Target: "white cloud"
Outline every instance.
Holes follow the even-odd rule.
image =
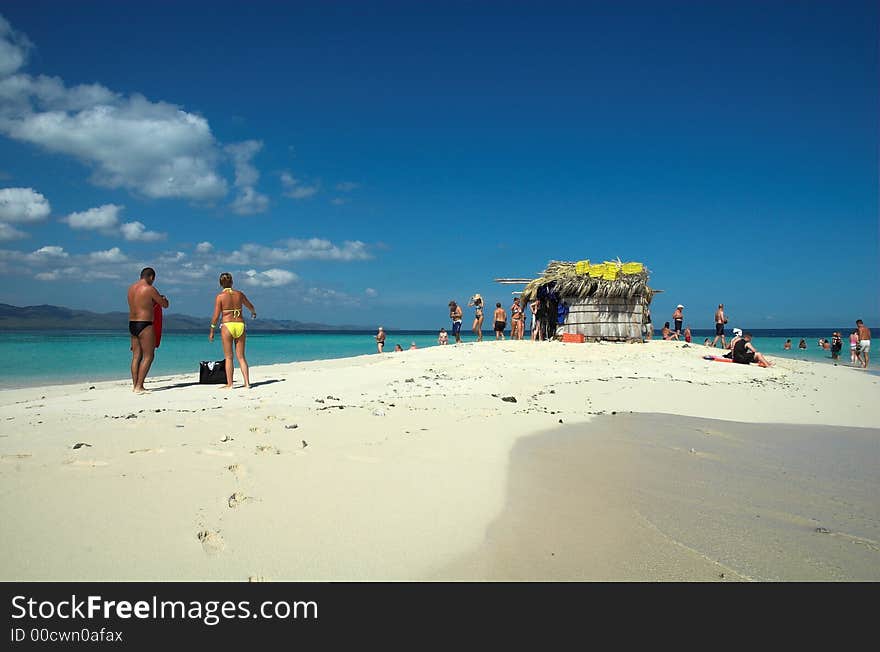
[[[37,222],[46,218],[52,210],[48,201],[41,193],[35,191],[31,188],[2,188],[0,192],[0,222]]]
[[[72,213],[61,220],[69,225],[73,229],[103,230],[104,231],[112,230],[117,226],[119,213],[123,210],[123,206],[112,204],[107,204],[95,208],[91,208],[85,211]]]
[[[92,252],[93,253],[88,254],[88,259],[93,262],[108,263],[118,263],[125,262],[129,259],[121,251],[118,247],[114,247],[108,250]]]
[[[147,230],[144,224],[138,221],[119,224],[119,216],[125,207],[113,204],[107,204],[99,207],[89,209],[85,211],[72,213],[60,220],[74,229],[87,230],[99,230],[105,235],[112,235],[119,234],[127,241],[152,242],[165,239],[167,234]]]
[[[371,288],[366,288],[364,294],[368,297],[372,298],[377,297],[378,293],[375,289]]]
[[[152,242],[165,239],[167,234],[153,231],[147,231],[145,226],[141,222],[135,221],[136,222],[125,223],[120,226],[120,230],[125,240],[129,241]]]
[[[253,244],[246,244],[231,254],[231,261],[238,264],[248,264],[252,262],[263,263],[280,263],[304,260],[324,260],[343,261],[366,260],[373,258],[367,249],[366,244],[360,241],[345,241],[341,246],[333,244],[331,241],[317,238],[303,240],[299,239],[288,239],[280,242],[281,247],[269,247]]]
[[[298,276],[291,272],[281,269],[271,269],[261,272],[252,269],[244,272],[243,284],[255,287],[278,287],[286,285],[298,280]]]
[[[251,140],[228,145],[224,149],[232,158],[235,169],[235,186],[240,192],[233,202],[232,208],[237,214],[248,215],[263,212],[268,208],[269,202],[268,197],[258,192],[254,187],[259,179],[259,172],[250,160],[259,152],[263,145],[260,141]]]
[[[240,215],[250,215],[265,212],[268,208],[269,204],[269,200],[267,196],[260,193],[253,188],[248,187],[240,190],[240,192],[231,205],[234,212]]]
[[[335,186],[338,191],[343,192],[350,192],[360,187],[361,184],[354,182],[340,182]]]
[[[13,73],[24,65],[32,45],[25,35],[15,31],[4,17],[0,14],[0,77],[4,77]]]
[[[63,247],[51,245],[53,246],[44,246],[27,255],[26,259],[32,262],[38,262],[55,259],[68,258],[69,254],[64,251]]]
[[[27,234],[7,224],[0,222],[0,241],[7,241],[25,238],[29,236]]]
[[[304,199],[313,196],[318,192],[320,188],[318,184],[308,185],[304,185],[300,180],[293,177],[289,172],[285,171],[280,176],[283,188],[283,195],[295,199]]]
[[[205,254],[211,252],[214,248],[211,242],[205,241],[197,244],[195,249],[197,253]]]
[[[284,193],[285,196],[296,199],[304,199],[315,195],[319,191],[319,187],[315,185],[316,186],[298,186]]]
[[[60,276],[58,270],[50,272],[44,272],[38,273],[34,276],[37,280],[46,281],[56,281]]]
[[[320,304],[343,303],[351,305],[359,305],[359,300],[355,297],[353,297],[344,292],[328,288],[311,287],[304,291],[301,298],[303,302],[311,304]]]
[[[220,158],[220,150],[206,119],[167,102],[152,102],[138,93],[127,97],[97,84],[68,87],[61,79],[43,76],[33,76],[19,72],[26,61],[30,46],[25,37],[14,32],[6,21],[0,19],[0,132],[13,139],[39,146],[50,152],[73,156],[93,169],[92,182],[101,186],[126,189],[153,198],[183,198],[197,200],[214,200],[226,195],[227,183],[215,170]]]

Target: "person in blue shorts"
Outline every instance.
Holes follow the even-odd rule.
[[[460,334],[462,321],[462,308],[453,300],[449,302],[450,316],[452,320],[452,333],[457,343],[461,343],[461,338]]]

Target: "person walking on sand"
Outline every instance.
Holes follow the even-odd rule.
[[[871,332],[869,328],[865,326],[862,320],[858,319],[856,323],[859,339],[860,357],[863,363],[863,368],[867,369],[869,362],[869,355],[871,343]]]
[[[140,272],[140,279],[128,288],[127,297],[129,308],[129,329],[131,337],[130,345],[132,353],[131,370],[133,385],[133,392],[141,394],[148,392],[143,385],[155,356],[155,333],[153,327],[154,305],[169,308],[169,301],[164,295],[160,295],[153,285],[156,275],[154,268],[146,267]]]
[[[859,360],[859,343],[858,330],[853,330],[850,334],[849,340],[850,342],[851,364],[857,364]]]
[[[674,325],[674,330],[677,335],[681,335],[682,331],[683,319],[683,310],[684,306],[682,304],[678,304],[672,316]]]
[[[726,344],[724,332],[724,326],[729,322],[724,312],[724,304],[719,304],[714,316],[715,324],[715,336],[711,344],[712,348],[714,348],[719,338],[721,339],[721,344],[722,348],[726,348]]]
[[[377,333],[374,337],[377,343],[377,352],[381,354],[384,348],[386,336],[385,332],[382,326],[380,326]]]
[[[210,325],[209,341],[213,342],[215,331],[218,326],[218,318],[222,318],[219,325],[224,353],[227,384],[223,389],[231,389],[233,385],[233,349],[241,369],[245,388],[250,389],[249,376],[249,367],[245,356],[246,334],[246,328],[241,309],[246,306],[253,318],[257,316],[253,305],[243,292],[233,289],[233,278],[230,273],[224,272],[219,275],[219,283],[222,289],[215,299],[215,306]]]
[[[452,332],[457,344],[461,342],[461,338],[460,334],[462,321],[462,308],[453,300],[449,302],[450,316],[452,323]]]
[[[505,340],[504,332],[506,325],[507,316],[505,311],[502,307],[500,302],[497,302],[493,317],[494,323],[494,329],[496,340]]]
[[[471,299],[468,305],[470,307],[475,307],[475,317],[472,329],[477,337],[477,342],[482,342],[482,337],[483,311],[483,300],[480,294],[475,294]]]

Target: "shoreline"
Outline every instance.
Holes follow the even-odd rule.
[[[0,484],[5,492],[0,517],[14,524],[0,572],[2,579],[136,580],[163,579],[416,580],[434,576],[484,544],[487,528],[505,511],[512,450],[535,433],[583,426],[614,412],[659,413],[749,423],[817,424],[860,428],[880,423],[876,377],[845,372],[833,366],[784,359],[769,369],[702,361],[700,347],[683,348],[677,343],[575,345],[493,341],[410,351],[408,355],[373,355],[252,367],[253,390],[199,386],[192,374],[155,377],[151,395],[133,395],[129,379],[0,391]],[[630,462],[609,460],[611,470]],[[827,401],[827,388],[834,388],[835,402]]]

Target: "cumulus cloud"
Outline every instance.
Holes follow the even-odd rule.
[[[298,199],[304,199],[314,195],[320,190],[319,185],[315,184],[311,185],[304,184],[301,180],[295,178],[290,173],[285,171],[280,174],[283,190],[282,194],[287,197]]]
[[[30,188],[2,188],[0,192],[0,221],[22,223],[37,222],[46,218],[51,210],[48,200],[40,193]]]
[[[345,261],[366,260],[373,258],[367,249],[366,244],[360,241],[344,241],[341,246],[324,239],[313,238],[311,239],[287,239],[280,242],[281,247],[270,247],[254,244],[245,244],[238,250],[231,254],[231,261],[238,264],[248,264],[252,262],[267,263],[282,263],[306,260]]]
[[[85,211],[75,212],[61,219],[61,221],[67,223],[71,228],[81,230],[97,230],[107,236],[119,234],[127,241],[152,242],[165,239],[167,234],[147,230],[145,225],[138,221],[119,224],[119,216],[125,207],[113,204],[107,204],[99,207],[92,208]]]
[[[256,287],[278,287],[290,284],[299,279],[297,275],[286,270],[272,268],[259,273],[253,269],[244,272],[245,277],[243,281],[245,285]]]
[[[69,254],[60,246],[51,245],[49,246],[44,246],[31,253],[26,255],[26,259],[33,262],[36,262],[48,260],[54,260],[64,258],[68,258]]]
[[[25,35],[15,31],[4,17],[0,14],[0,77],[4,77],[13,73],[25,64],[27,57],[32,45]]]
[[[153,231],[147,231],[145,225],[137,221],[125,223],[120,226],[120,231],[125,240],[129,241],[152,242],[165,239],[166,234]]]
[[[258,192],[254,187],[259,179],[259,172],[252,163],[252,158],[262,149],[263,143],[255,140],[250,140],[228,145],[224,149],[232,159],[235,170],[235,187],[239,191],[232,205],[232,210],[238,214],[247,215],[263,212],[268,208],[269,202],[268,197]]]
[[[329,288],[311,287],[304,291],[301,298],[303,302],[311,304],[321,304],[344,303],[352,305],[357,305],[360,303],[357,297],[353,297],[344,292]]]
[[[118,223],[118,216],[124,207],[113,204],[107,204],[80,212],[74,212],[60,220],[66,223],[73,229],[100,230],[106,231],[114,229]]]
[[[13,139],[38,146],[50,152],[73,156],[92,168],[92,183],[109,188],[123,188],[153,198],[183,198],[197,200],[216,200],[227,193],[226,181],[215,171],[220,159],[220,150],[206,119],[167,102],[154,102],[138,94],[124,96],[98,84],[67,86],[60,78],[28,75],[19,71],[27,60],[30,43],[0,16],[0,132]]]
[[[197,244],[195,249],[197,253],[203,254],[210,253],[214,248],[211,242],[205,241]]]
[[[28,237],[27,234],[7,224],[0,222],[0,241],[7,241],[25,238]]]
[[[114,247],[104,251],[98,251],[88,254],[88,259],[93,262],[106,263],[120,263],[125,262],[129,259],[121,251],[118,247]]]

